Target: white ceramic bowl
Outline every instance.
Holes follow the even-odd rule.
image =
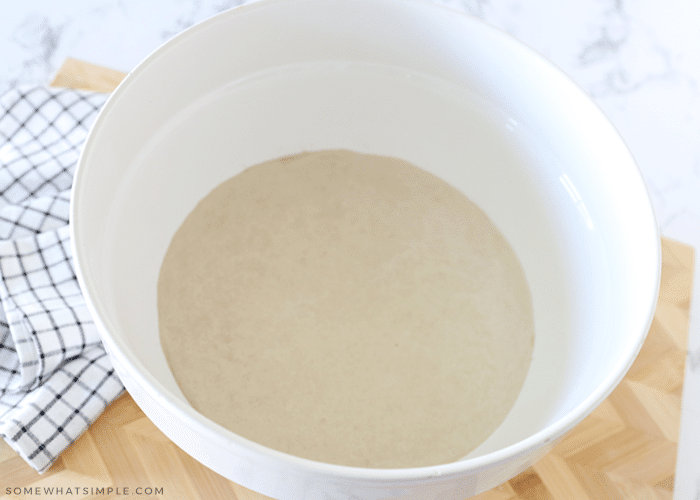
[[[244,486],[279,499],[462,499],[493,487],[519,473],[543,455],[612,391],[639,351],[654,311],[660,273],[659,237],[645,187],[631,154],[604,115],[577,86],[539,55],[503,33],[471,17],[419,0],[273,0],[244,5],[194,26],[159,48],[132,72],[109,99],[88,136],[76,175],[72,208],[73,252],[80,282],[117,372],[136,402],[167,436],[206,466]],[[533,294],[536,328],[534,359],[520,397],[505,421],[479,448],[457,463],[415,469],[375,470],[330,465],[289,456],[248,441],[216,425],[192,409],[178,389],[159,345],[156,306],[156,283],[161,260],[175,230],[194,205],[217,184],[255,163],[307,149],[343,148],[403,158],[447,180],[480,205],[504,233],[521,259]]]

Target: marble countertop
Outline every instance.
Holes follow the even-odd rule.
[[[662,235],[700,249],[700,1],[678,0],[667,2],[644,0],[581,0],[574,2],[550,0],[432,0],[472,14],[508,32],[549,58],[589,93],[616,126],[636,158],[648,186]],[[66,0],[26,0],[21,2],[0,0],[0,94],[19,84],[46,84],[67,56],[124,71],[132,70],[145,56],[178,32],[212,15],[245,2],[241,0]],[[700,300],[691,305],[691,322],[675,493],[675,500],[700,500]],[[700,289],[700,273],[696,272],[694,290]]]

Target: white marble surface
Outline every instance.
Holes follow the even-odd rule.
[[[696,0],[579,0],[571,3],[558,0],[433,0],[469,12],[506,31],[538,50],[570,75],[600,105],[623,136],[635,156],[648,185],[662,235],[700,248],[700,3]],[[0,0],[0,94],[16,84],[46,83],[67,56],[118,69],[128,71],[163,42],[186,27],[244,1],[237,0],[56,0]],[[693,301],[691,327],[675,500],[700,500],[700,300]],[[696,273],[694,290],[700,289],[700,273]]]

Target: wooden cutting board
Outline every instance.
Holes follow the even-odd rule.
[[[500,486],[476,497],[480,500],[541,500],[672,499],[686,355],[694,256],[693,248],[662,238],[663,262],[661,289],[653,323],[639,356],[620,385],[597,409],[565,437],[552,452],[524,472]],[[44,475],[37,474],[6,444],[0,440],[0,499],[17,500],[36,496],[6,495],[6,488],[43,487],[61,488],[70,498],[97,499],[125,498],[136,493],[138,488],[150,498],[194,500],[232,499],[239,500],[260,500],[266,498],[225,479],[196,462],[170,441],[141,411],[126,393],[110,405],[88,431],[69,448]],[[69,59],[58,73],[52,85],[110,92],[126,74]]]

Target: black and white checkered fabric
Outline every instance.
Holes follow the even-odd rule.
[[[0,98],[0,298],[2,302],[0,313],[0,435],[38,472],[46,471],[65,448],[81,435],[111,401],[123,392],[123,386],[115,373],[103,347],[78,285],[73,266],[68,227],[70,192],[75,166],[89,127],[107,98],[104,94],[40,87],[14,89]]]

